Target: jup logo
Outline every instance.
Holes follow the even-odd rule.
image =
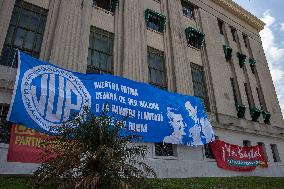
[[[27,112],[32,119],[41,127],[45,130],[50,130],[50,127],[56,126],[63,122],[68,120],[68,119],[72,113],[83,113],[83,107],[91,107],[91,97],[89,93],[83,84],[75,75],[68,71],[49,65],[41,65],[28,70],[24,74],[21,87],[22,93],[22,99]]]

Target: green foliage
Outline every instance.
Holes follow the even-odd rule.
[[[87,113],[79,118],[75,117],[66,123],[56,128],[55,132],[60,132],[60,136],[47,139],[44,140],[43,144],[46,148],[42,158],[48,160],[40,166],[34,175],[37,187],[57,182],[60,177],[59,188],[113,189],[126,188],[130,186],[134,188],[147,188],[146,177],[157,177],[152,168],[143,162],[143,160],[147,152],[147,146],[132,143],[140,139],[131,133],[121,136],[121,132],[125,132],[124,127],[123,120],[116,120],[112,117],[107,115],[107,112],[103,112],[99,117],[92,114]],[[81,121],[83,116],[86,121]]]
[[[153,187],[153,189],[212,189],[216,188],[221,189],[282,189],[284,185],[284,177],[280,178],[258,177],[224,177],[220,178],[196,178],[174,179],[153,179],[147,180],[147,183]],[[28,178],[8,178],[0,177],[0,189],[32,189],[32,180]],[[44,189],[51,189],[56,188],[55,185],[43,188]]]
[[[175,179],[153,179],[149,181],[154,189],[277,189],[284,188],[284,178],[279,178],[257,177],[224,177],[222,178],[197,178]]]

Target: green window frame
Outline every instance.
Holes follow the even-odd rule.
[[[268,111],[262,110],[262,113],[265,125],[266,124],[270,124],[270,121],[271,115]]]
[[[257,122],[259,117],[260,117],[260,116],[262,112],[262,110],[255,107],[254,107],[250,109],[250,113],[251,115],[252,121]]]
[[[42,8],[25,2],[21,0],[17,0],[15,4],[7,33],[1,55],[0,60],[0,65],[8,66],[16,68],[18,66],[15,60],[16,50],[20,50],[36,58],[39,58],[40,54],[47,16],[48,11]]]
[[[161,89],[166,90],[167,88],[167,83],[166,70],[164,56],[164,52],[161,51],[150,47],[148,47],[147,52],[147,58],[149,74],[149,84],[150,84]]]
[[[163,33],[165,28],[166,21],[166,17],[163,15],[150,9],[146,9],[145,12],[145,20],[147,28],[154,30],[158,32]]]
[[[228,45],[223,45],[223,48],[225,56],[226,61],[227,61],[231,60],[232,56],[232,48]]]
[[[114,34],[96,27],[91,27],[91,29],[89,39],[89,45],[87,63],[87,69],[86,73],[108,74],[113,74],[113,48]]]
[[[253,58],[249,58],[249,62],[251,69],[252,73],[255,74],[255,69],[257,68],[255,68],[257,61]]]
[[[185,32],[188,45],[192,46],[198,49],[199,49],[204,45],[205,39],[205,34],[202,32],[194,28],[190,27],[189,27],[185,29]]]
[[[237,52],[237,56],[239,60],[239,66],[242,68],[244,66],[246,59],[247,56],[246,55],[239,52]]]

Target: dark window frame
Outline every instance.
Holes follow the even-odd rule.
[[[114,38],[114,34],[110,32],[103,30],[99,28],[95,27],[92,26],[91,29],[89,39],[88,55],[87,62],[87,69],[86,73],[109,74],[113,74],[113,69],[114,71],[113,64],[113,56]],[[107,50],[100,48],[96,47],[96,45],[95,41],[99,39],[104,39],[102,38],[107,39]],[[96,63],[94,59],[95,57],[94,53],[95,54],[99,55],[100,59],[98,66]],[[109,62],[102,62],[102,56],[104,56]],[[99,38],[95,37],[99,36]]]
[[[182,10],[184,16],[189,18],[195,20],[195,12],[196,6],[184,0],[181,0]]]
[[[279,152],[276,144],[270,144],[271,148],[271,151],[273,156],[274,162],[281,162],[280,155],[279,157]]]
[[[243,146],[246,147],[250,147],[251,145],[251,141],[247,140],[243,140]]]
[[[224,35],[224,21],[220,20],[222,19],[217,18],[219,30],[219,33],[222,35]]]
[[[167,90],[167,72],[165,62],[164,52],[161,51],[148,46],[147,49],[147,59],[149,78],[149,84],[164,90]],[[162,75],[162,79],[160,82],[156,82],[152,80],[152,73],[156,73],[156,72],[160,73],[161,77]],[[156,65],[156,67],[152,65],[150,58],[150,56],[155,56],[156,61],[158,59],[162,60],[161,61],[161,65]]]
[[[164,52],[161,51],[148,46],[147,49],[147,59],[149,78],[149,84],[163,90],[167,90],[167,74],[165,62]],[[160,142],[161,143],[155,143],[155,156],[176,156],[176,154],[174,150],[174,146],[173,144]],[[152,81],[151,76],[152,70],[156,72],[156,71],[160,72],[163,78],[161,82],[156,82]],[[159,59],[161,60],[161,65],[156,65],[156,67],[152,65],[151,61],[150,56],[156,56],[155,58],[156,60]]]
[[[11,122],[10,124],[7,120],[6,122],[6,119],[9,109],[9,104],[5,104],[1,103],[0,106],[0,143],[9,143],[10,138]]]
[[[27,53],[35,58],[39,58],[41,50],[46,23],[48,10],[47,10],[32,4],[25,2],[21,0],[17,0],[14,7],[8,29],[3,48],[1,53],[0,60],[0,65],[8,66],[16,68],[18,66],[16,61],[14,61],[15,59],[16,50],[20,50]]]
[[[242,36],[243,34],[243,39],[245,47],[248,48],[249,48],[249,44],[248,37],[247,35],[243,33]]]
[[[159,143],[155,143],[155,156],[176,156],[175,150],[174,149],[174,145],[170,143],[165,143],[161,142]]]
[[[215,159],[211,144],[211,141],[210,143],[204,144],[204,154],[206,158],[211,159]],[[219,140],[219,137],[215,135],[215,140]]]
[[[250,109],[254,107],[253,98],[252,100],[250,95],[252,94],[250,92],[248,83],[244,83],[245,92],[247,97],[247,101],[249,106],[249,110]]]
[[[206,111],[210,111],[210,106],[207,87],[205,76],[205,73],[203,68],[204,67],[191,62],[190,64],[191,68],[192,80],[194,92],[194,96],[198,97],[203,100]],[[201,79],[202,81],[195,80],[194,71],[199,73],[200,74],[202,78]],[[196,90],[198,87],[202,87],[203,89],[203,96],[199,95],[198,95]]]
[[[109,12],[114,13],[117,5],[118,5],[118,0],[93,0],[93,6],[95,7],[99,7],[97,8],[103,9]]]
[[[199,36],[196,34],[192,34],[191,36],[187,38],[188,45],[189,45],[197,49],[200,49],[201,47],[199,42],[199,38],[198,40]]]
[[[265,157],[267,160],[267,153],[265,145],[263,142],[257,142],[258,146],[260,146],[262,149]]]
[[[232,37],[234,42],[237,42],[238,38],[238,36],[236,28],[235,28],[231,26],[230,28],[231,30]]]

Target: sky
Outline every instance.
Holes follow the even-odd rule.
[[[273,81],[276,91],[282,112],[284,117],[284,8],[284,0],[234,0],[234,1],[253,14],[262,20],[266,25],[260,33],[264,49],[269,66]]]

